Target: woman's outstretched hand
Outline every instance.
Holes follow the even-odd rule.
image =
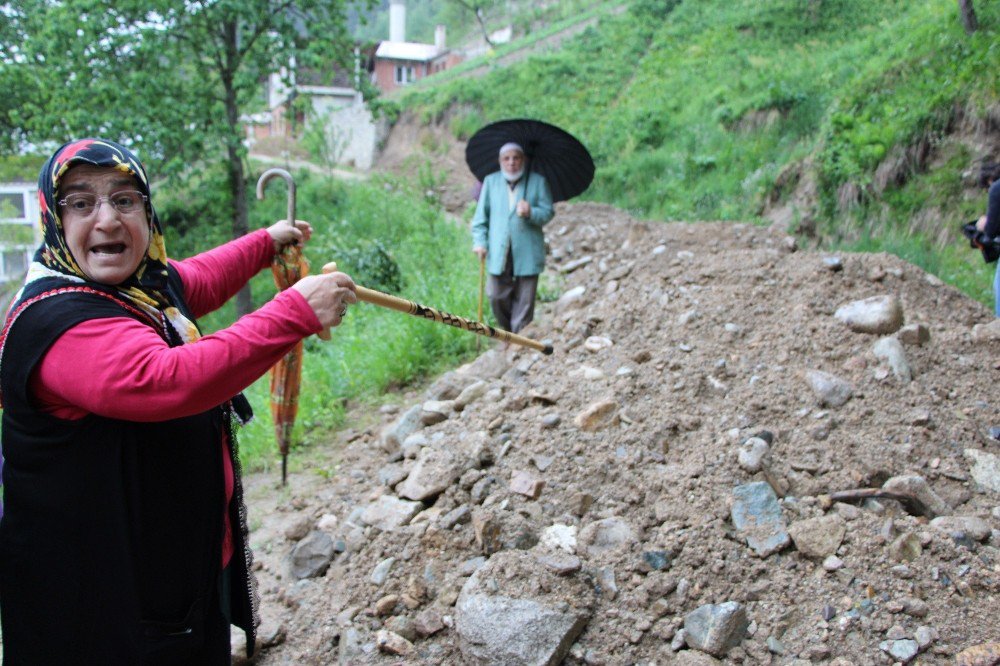
[[[339,325],[342,321],[348,305],[357,303],[354,281],[349,276],[340,272],[334,272],[317,275],[305,276],[290,287],[301,293],[315,313],[324,329]]]
[[[283,247],[290,244],[304,245],[311,238],[312,232],[312,227],[308,222],[300,220],[296,220],[294,226],[287,223],[285,219],[276,222],[266,229],[268,233],[271,237],[275,248],[275,252],[280,252]]]

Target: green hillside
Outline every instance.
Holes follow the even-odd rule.
[[[958,240],[959,223],[983,213],[986,192],[976,190],[968,175],[1000,140],[988,118],[1000,105],[996,72],[1000,10],[996,3],[975,3],[981,28],[970,37],[963,31],[955,0],[933,0],[917,3],[900,0],[728,0],[638,0],[624,12],[604,18],[556,52],[542,53],[479,77],[451,78],[436,84],[433,77],[401,99],[400,106],[430,120],[448,118],[456,135],[466,137],[483,123],[506,117],[538,117],[566,128],[588,145],[599,168],[586,198],[610,202],[647,218],[764,221],[769,212],[785,207],[790,227],[820,246],[893,251],[944,277],[985,302],[989,296],[987,266]],[[963,136],[974,127],[984,135]]]

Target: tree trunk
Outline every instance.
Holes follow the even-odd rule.
[[[226,29],[227,68],[221,74],[225,95],[225,108],[227,123],[229,130],[226,142],[228,161],[227,167],[229,186],[232,202],[231,232],[234,240],[248,234],[248,211],[245,173],[241,153],[242,137],[234,78],[237,44],[236,25],[228,22]],[[249,313],[254,309],[249,285],[245,285],[237,294],[236,299],[237,318]]]
[[[248,213],[246,183],[242,159],[237,148],[230,137],[228,148],[228,175],[231,195],[233,199],[232,222],[232,235],[234,239],[242,237],[248,232]],[[237,318],[247,314],[253,310],[253,304],[249,285],[245,285],[237,294],[236,299]],[[240,130],[237,126],[236,131]]]
[[[961,19],[965,32],[970,35],[974,33],[978,28],[978,21],[973,4],[973,0],[958,0],[959,11]]]
[[[491,48],[495,47],[494,43],[490,40],[488,31],[485,22],[482,9],[478,7],[475,11],[476,18],[480,25],[481,30],[483,34],[484,40]]]

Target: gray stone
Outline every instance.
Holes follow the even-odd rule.
[[[741,468],[750,473],[755,473],[761,470],[770,456],[770,448],[767,442],[763,439],[759,437],[750,437],[741,444],[738,454],[738,463]]]
[[[853,387],[846,381],[832,374],[817,370],[809,370],[805,372],[805,380],[816,397],[819,405],[834,408],[842,406],[853,397]]]
[[[448,450],[427,447],[422,449],[413,468],[405,480],[397,486],[396,491],[399,496],[411,500],[423,500],[435,497],[457,481],[464,470],[459,460]]]
[[[372,526],[384,531],[390,531],[408,524],[412,518],[424,508],[423,503],[403,500],[391,495],[382,495],[373,503],[364,508],[359,519],[365,524]]]
[[[991,533],[991,528],[989,524],[981,518],[973,516],[941,516],[930,521],[930,526],[949,534],[962,533],[976,541],[984,541],[990,537]]]
[[[499,378],[508,370],[510,363],[503,353],[495,349],[491,349],[477,357],[475,360],[459,368],[456,372],[465,376],[488,381]]]
[[[284,536],[290,541],[299,541],[307,535],[312,529],[313,520],[308,516],[300,516],[286,527],[284,531]]]
[[[460,598],[456,610],[456,630],[460,639],[459,645],[467,662],[473,664],[515,666],[525,665],[554,666],[561,663],[570,646],[587,622],[587,617],[528,599],[518,599],[504,596],[468,595]]]
[[[425,609],[418,614],[414,621],[414,628],[417,635],[423,638],[436,634],[445,628],[444,622],[440,613],[434,609]]]
[[[404,458],[409,459],[415,459],[419,454],[421,449],[428,445],[429,441],[423,433],[418,432],[407,436],[403,441],[401,446]]]
[[[550,526],[543,531],[541,540],[541,544],[551,550],[561,550],[567,553],[572,553],[576,552],[577,544],[577,528],[574,526],[557,523]]]
[[[693,648],[717,657],[723,656],[732,648],[740,644],[745,636],[749,623],[744,606],[737,602],[730,601],[720,604],[708,604],[700,607],[685,616],[684,626],[687,644]]]
[[[370,576],[370,582],[377,585],[381,585],[385,582],[392,567],[396,560],[394,557],[390,557],[381,561],[373,570]]]
[[[583,297],[586,292],[586,287],[581,285],[570,289],[562,294],[556,302],[555,309],[560,312],[572,307],[580,305],[582,301]]]
[[[328,534],[318,531],[313,531],[294,546],[289,555],[290,574],[297,580],[315,577],[325,573],[335,553],[333,540]]]
[[[478,400],[484,396],[488,386],[485,381],[479,380],[465,387],[459,395],[455,398],[454,403],[455,409],[460,411],[470,404]]]
[[[911,495],[920,501],[930,513],[929,517],[951,514],[951,507],[934,492],[924,477],[917,475],[901,475],[889,478],[884,483],[881,489],[894,492]]]
[[[463,562],[459,568],[459,573],[464,576],[468,576],[472,574],[486,563],[486,556],[476,556],[478,557],[471,558]]]
[[[566,274],[570,273],[592,262],[594,258],[590,255],[585,255],[585,256],[572,260],[559,267],[559,271]]]
[[[454,412],[454,404],[452,401],[428,400],[421,405],[421,421],[423,425],[428,426],[440,423],[448,419]]]
[[[973,341],[977,343],[983,343],[1000,341],[1000,319],[992,319],[988,324],[977,324],[972,328],[971,335]]]
[[[531,457],[531,460],[535,466],[539,471],[544,472],[551,466],[555,459],[553,456],[548,456],[540,454],[536,454]]]
[[[341,631],[338,654],[338,666],[348,666],[359,663],[364,656],[362,647],[363,643],[360,632],[354,626],[349,626]]]
[[[914,633],[914,638],[918,644],[921,650],[925,650],[938,640],[939,635],[936,629],[926,626],[919,626]]]
[[[893,295],[882,295],[852,302],[838,308],[834,314],[835,318],[847,325],[850,329],[856,332],[885,335],[895,333],[904,323],[903,309],[899,299]]]
[[[985,489],[1000,493],[1000,459],[997,455],[976,449],[964,449],[964,456],[974,463],[970,473],[977,484]]]
[[[787,547],[790,540],[776,495],[770,485],[765,482],[754,482],[736,487],[733,491],[734,500],[731,511],[733,523],[740,535],[747,540],[748,545],[761,557],[766,557]]]
[[[881,361],[887,364],[897,379],[904,383],[912,382],[912,371],[901,342],[896,337],[882,337],[873,346],[872,350],[874,355]]]
[[[385,629],[400,636],[410,642],[414,641],[418,635],[413,620],[405,616],[399,615],[387,618],[384,624]]]
[[[487,475],[477,481],[473,486],[470,492],[470,496],[473,502],[481,505],[486,498],[495,488],[499,481],[493,475]]]
[[[596,592],[602,597],[609,600],[613,600],[617,596],[618,590],[614,568],[610,566],[605,566],[597,570],[596,575]]]
[[[837,256],[825,256],[821,258],[823,264],[826,269],[832,272],[838,272],[843,270],[843,262],[841,257]]]
[[[381,652],[401,656],[405,656],[413,653],[414,647],[412,643],[394,632],[383,629],[376,632],[376,645]]]
[[[644,551],[642,555],[643,561],[650,569],[660,571],[668,568],[671,564],[669,552],[658,550],[654,551]]]
[[[408,473],[401,463],[391,463],[382,467],[378,471],[378,481],[387,487],[392,488],[405,478]]]
[[[823,560],[822,565],[824,570],[832,572],[841,569],[844,565],[844,561],[835,555],[829,555]]]
[[[574,424],[582,430],[589,432],[597,431],[619,422],[618,410],[619,406],[617,402],[613,400],[603,400],[591,404],[587,407],[574,418]]]
[[[895,659],[905,664],[913,660],[919,653],[919,645],[915,640],[909,639],[894,640],[884,641],[879,644],[880,649],[887,653]]]
[[[443,374],[431,384],[425,392],[426,397],[431,400],[440,401],[449,401],[454,399],[459,394],[466,383],[466,377],[455,371],[448,371]]]
[[[522,590],[537,590],[538,565],[533,556],[522,552],[503,552],[494,556],[465,583],[455,606],[455,628],[464,663],[476,666],[555,666],[560,664],[589,619],[589,610],[550,601],[550,599],[569,598],[584,600],[587,596],[587,588],[574,577],[554,577],[546,573],[550,592],[534,599]]]
[[[824,558],[834,554],[839,547],[846,532],[846,523],[837,513],[795,522],[788,527],[788,532],[800,553],[804,556],[812,558]]]
[[[891,560],[905,562],[911,562],[916,560],[921,555],[923,550],[919,538],[910,532],[899,536],[889,545],[888,553]]]
[[[547,414],[542,417],[540,425],[544,429],[549,429],[554,428],[561,423],[561,419],[560,415],[556,414]]]
[[[536,560],[542,565],[558,575],[566,575],[575,573],[581,569],[582,563],[580,559],[574,555],[558,553],[541,553],[536,555]]]
[[[467,523],[471,521],[471,509],[466,505],[461,505],[438,519],[438,524],[441,529],[447,530],[452,529],[457,525]]]
[[[407,437],[423,427],[421,420],[422,406],[418,404],[413,406],[405,412],[395,421],[384,428],[381,435],[381,447],[390,454],[398,452],[401,448],[403,442]]]
[[[924,344],[930,340],[930,333],[927,327],[922,324],[911,324],[902,327],[896,334],[899,339],[903,344],[911,346],[919,346]]]
[[[583,528],[580,532],[578,541],[580,545],[589,556],[594,557],[630,546],[636,538],[635,532],[629,523],[620,518],[612,517],[591,523]]]

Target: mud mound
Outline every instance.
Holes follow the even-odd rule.
[[[545,304],[526,336],[551,339],[556,351],[548,357],[526,349],[493,350],[439,380],[399,410],[386,406],[371,427],[353,433],[329,461],[333,474],[296,474],[285,494],[274,492],[273,478],[249,478],[254,547],[263,599],[260,664],[632,664],[949,663],[964,649],[1000,639],[1000,445],[989,433],[1000,421],[993,399],[998,331],[988,310],[910,264],[888,255],[830,255],[798,251],[792,239],[764,228],[719,223],[661,224],[640,222],[609,206],[562,205],[548,232],[560,300]],[[830,498],[832,492],[870,488],[869,497]]]

